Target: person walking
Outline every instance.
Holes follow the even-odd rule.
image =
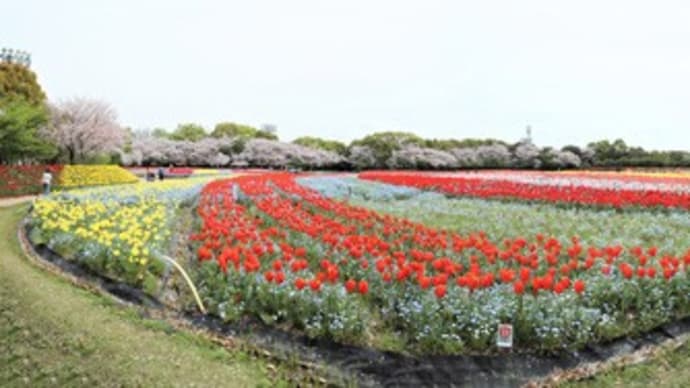
[[[42,176],[41,182],[42,180],[43,191],[44,195],[46,195],[50,194],[52,179],[53,177],[51,172],[50,169],[46,168]]]
[[[150,167],[147,167],[146,170],[146,180],[147,182],[151,182],[155,180],[155,176],[153,172],[151,171]]]
[[[165,175],[163,167],[159,167],[158,170],[158,179],[161,181],[163,181],[165,177]]]

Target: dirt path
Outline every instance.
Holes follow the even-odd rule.
[[[265,362],[253,360],[243,352],[237,351],[231,353],[197,336],[177,331],[163,322],[140,318],[137,310],[114,305],[111,301],[75,287],[69,283],[37,268],[24,259],[16,238],[16,224],[26,212],[27,205],[0,208],[0,381],[3,386],[237,386],[275,385],[266,376]]]
[[[25,202],[29,202],[33,200],[37,196],[31,195],[27,196],[26,196],[7,198],[0,198],[0,208],[2,208],[16,205]]]

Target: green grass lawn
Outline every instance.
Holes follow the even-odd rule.
[[[663,387],[690,387],[690,346],[686,342],[685,345],[675,350],[664,350],[646,362],[622,368],[618,368],[596,375],[592,378],[577,382],[564,384],[563,387],[648,387],[652,386]]]
[[[286,385],[269,377],[269,367],[265,361],[253,359],[241,351],[228,351],[199,336],[178,331],[163,322],[140,318],[136,309],[117,306],[108,299],[78,288],[68,282],[35,267],[23,258],[16,237],[16,225],[26,211],[26,206],[16,206],[8,208],[0,208],[0,386],[195,386],[229,386]]]

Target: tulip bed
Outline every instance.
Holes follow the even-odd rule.
[[[623,207],[630,205],[671,207],[661,212],[628,210],[582,209],[534,204],[507,203],[472,199],[483,209],[499,206],[485,221],[499,224],[488,232],[477,225],[455,225],[453,221],[465,218],[462,211],[473,208],[457,199],[419,190],[433,188],[445,192],[493,197],[484,191],[474,195],[470,188],[482,189],[497,182],[514,190],[500,192],[518,198],[549,200],[525,193],[524,184],[498,179],[472,186],[467,179],[437,174],[385,173],[361,173],[362,180],[339,176],[296,176],[279,172],[211,182],[202,189],[197,209],[199,224],[191,239],[198,264],[195,279],[210,311],[231,322],[250,315],[269,324],[343,342],[367,345],[398,351],[453,354],[494,350],[498,323],[513,323],[515,330],[515,346],[521,350],[551,350],[576,347],[646,330],[690,314],[689,249],[687,205],[682,200],[683,190],[669,189],[664,193],[680,199],[670,203],[656,193],[615,199],[610,188],[605,200],[596,200],[598,185],[545,185],[531,192],[561,193],[554,202]],[[423,219],[427,208],[451,216],[436,225]],[[501,226],[502,217],[523,221]],[[241,195],[237,201],[233,196],[233,185],[238,185]],[[378,184],[369,180],[393,182],[400,187]],[[416,217],[410,201],[420,201]],[[638,223],[628,230],[623,227],[634,221]],[[395,206],[398,202],[407,203],[404,209]]]
[[[568,206],[556,206],[543,202],[501,201],[468,197],[447,196],[439,193],[402,186],[386,184],[353,178],[312,176],[298,178],[298,182],[320,192],[330,198],[347,199],[350,204],[366,207],[381,213],[396,215],[440,229],[450,229],[461,234],[470,234],[477,231],[483,231],[495,241],[539,234],[553,236],[562,241],[568,241],[574,236],[578,236],[582,244],[597,246],[620,245],[628,247],[641,246],[656,246],[660,251],[673,252],[684,252],[690,245],[690,215],[684,210],[641,211],[624,211],[612,208],[592,208]]]
[[[189,207],[209,179],[205,178],[157,182],[144,182],[132,184],[80,189],[56,193],[38,199],[34,204],[30,218],[30,236],[34,243],[45,244],[66,259],[75,261],[101,274],[141,288],[150,293],[154,293],[159,285],[165,267],[159,255],[169,254],[172,234],[184,205]]]

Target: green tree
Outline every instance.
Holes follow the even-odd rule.
[[[259,138],[271,140],[278,140],[278,136],[274,133],[263,130],[258,130],[255,135],[254,138]]]
[[[191,123],[187,123],[183,124],[180,124],[170,136],[171,140],[186,140],[195,142],[201,140],[207,136],[205,129],[201,126],[197,124]]]
[[[677,167],[686,167],[690,166],[690,153],[683,151],[669,151],[668,154],[669,161],[669,165]]]
[[[36,106],[41,105],[45,102],[46,97],[40,85],[38,84],[36,74],[27,67],[23,65],[12,63],[0,62],[0,107],[8,104],[14,101],[21,100],[26,101],[28,104]]]
[[[575,145],[566,145],[561,148],[561,151],[567,151],[571,152],[579,157],[582,157],[583,155],[583,150],[579,147]]]
[[[594,160],[594,164],[598,166],[618,167],[626,164],[624,159],[630,156],[630,150],[626,143],[621,139],[617,139],[613,142],[609,142],[608,140],[604,140],[593,142],[587,146],[595,151]],[[636,153],[639,157],[639,150],[636,150]]]
[[[461,140],[453,139],[428,139],[424,140],[424,147],[431,148],[446,151],[456,148],[474,148],[485,145],[489,145],[498,144],[506,145],[508,144],[500,140],[492,139],[475,139],[470,138]]]
[[[368,135],[361,139],[356,140],[351,143],[349,147],[356,146],[366,146],[372,149],[376,162],[374,168],[385,168],[387,160],[390,158],[393,152],[400,149],[405,145],[413,145],[424,146],[425,140],[412,133],[404,132],[386,131],[388,132],[380,132]]]
[[[53,158],[59,153],[55,146],[42,140],[38,135],[38,129],[47,123],[47,113],[45,108],[32,105],[21,99],[19,99],[8,103],[0,109],[0,163],[15,163],[21,161],[45,161]]]
[[[225,137],[235,137],[254,138],[259,130],[255,128],[248,125],[240,124],[232,122],[219,122],[215,127],[211,134],[211,136],[218,138]]]
[[[315,137],[305,136],[293,140],[293,143],[303,146],[316,149],[320,149],[337,153],[341,155],[345,155],[347,151],[347,146],[343,143],[338,141],[319,138]]]

